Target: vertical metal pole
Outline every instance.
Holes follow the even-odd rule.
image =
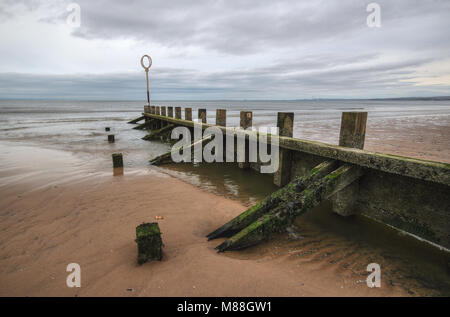
[[[152,60],[150,56],[148,55],[143,55],[141,58],[140,62],[142,67],[145,69],[146,74],[147,92],[147,98],[148,104],[146,105],[150,105],[150,101],[149,84],[149,75],[148,77],[149,68],[150,68],[152,64]],[[149,63],[148,66],[145,66],[144,61],[145,56],[147,58]]]

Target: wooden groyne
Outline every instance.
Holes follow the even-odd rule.
[[[279,168],[273,175],[274,183],[281,188],[275,199],[268,198],[250,209],[259,211],[230,230],[230,222],[210,234],[209,238],[221,236],[230,238],[217,249],[221,250],[236,249],[247,246],[267,237],[273,231],[277,231],[294,217],[326,199],[332,201],[333,211],[343,216],[351,215],[357,213],[402,230],[446,248],[450,250],[450,165],[448,164],[374,152],[364,150],[364,144],[367,113],[361,112],[346,112],[342,114],[339,145],[330,145],[324,143],[293,138],[294,113],[279,112],[277,118],[277,126],[279,130]],[[183,120],[181,107],[166,107],[146,106],[141,116],[129,123],[145,120],[141,127],[150,131],[148,139],[170,140],[170,134],[173,127],[182,126],[192,130],[195,124],[192,120],[192,108],[185,108]],[[207,124],[206,109],[198,109],[198,120],[203,130],[213,126],[221,129],[225,136],[227,130],[232,133],[231,128],[226,125],[226,109],[216,109],[216,125]],[[252,127],[252,112],[241,110],[240,123],[241,128]],[[311,173],[323,170],[323,163],[334,168],[313,181]],[[258,171],[261,164],[246,161],[235,164],[242,168],[251,168]],[[166,154],[159,162],[167,162],[171,156]],[[238,218],[239,222],[252,212],[248,211]],[[268,135],[267,144],[271,144],[271,139]],[[210,139],[200,141],[204,145]],[[265,205],[264,210],[260,209],[261,205]]]

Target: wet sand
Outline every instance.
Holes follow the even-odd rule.
[[[420,263],[410,255],[419,249],[416,245],[402,244],[388,252],[388,246],[397,240],[399,233],[383,234],[384,238],[378,245],[349,237],[332,228],[346,226],[338,216],[328,216],[311,221],[304,217],[297,224],[297,233],[283,234],[248,250],[218,254],[214,249],[222,240],[206,241],[205,235],[254,203],[258,193],[252,193],[253,199],[244,199],[231,182],[222,189],[213,188],[214,180],[206,187],[210,174],[187,176],[180,172],[149,167],[142,170],[125,167],[125,175],[113,177],[109,165],[110,153],[122,145],[120,138],[115,146],[95,147],[93,151],[83,152],[84,144],[74,150],[70,149],[78,143],[54,146],[50,148],[66,147],[68,151],[50,150],[38,144],[31,147],[22,147],[23,139],[3,146],[0,156],[0,296],[389,296],[448,295],[450,291],[446,259],[430,256],[434,251],[427,250],[416,255],[424,260]],[[433,131],[404,126],[399,130],[373,124],[368,126],[366,149],[450,163],[450,139],[449,126],[429,126]],[[156,216],[162,216],[164,220],[158,220],[163,233],[164,251],[163,261],[137,265],[137,249],[135,240],[135,227],[142,222],[154,222]],[[380,263],[382,267],[382,288],[372,290],[366,286],[366,265],[372,262]],[[66,283],[66,265],[73,262],[81,264],[82,288],[67,288]],[[346,227],[348,233],[361,227],[377,240],[379,227],[372,232],[355,219],[354,227]],[[335,141],[309,135],[297,136],[333,143]],[[104,136],[101,132],[97,138],[90,141],[102,144]],[[322,130],[338,133],[338,129],[320,126]],[[89,157],[100,157],[97,162],[90,164]],[[323,225],[324,218],[332,224]],[[321,214],[315,211],[307,214]]]
[[[154,170],[149,175],[139,175],[108,177],[71,184],[51,185],[37,189],[24,191],[20,184],[8,186],[7,195],[2,194],[0,205],[1,214],[0,231],[0,296],[403,296],[408,294],[403,288],[392,285],[384,278],[381,289],[369,289],[365,283],[366,272],[359,272],[355,275],[341,274],[339,266],[321,263],[302,265],[292,259],[291,254],[276,256],[268,254],[285,235],[259,247],[244,251],[219,254],[213,248],[223,240],[206,241],[205,234],[247,208],[237,202],[203,191],[194,186]],[[135,227],[142,222],[155,222],[155,216],[164,216],[163,220],[158,221],[163,234],[164,250],[163,260],[138,266],[136,262],[137,250],[135,240]],[[66,265],[73,262],[81,265],[81,288],[67,288],[66,283]]]

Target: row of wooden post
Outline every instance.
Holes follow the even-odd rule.
[[[363,149],[364,145],[367,116],[367,112],[342,112],[339,142],[340,146]],[[359,189],[357,182],[336,194],[333,198],[333,210],[338,213],[344,215],[348,215],[353,213],[353,204]],[[279,157],[279,166],[278,170],[274,175],[274,183],[280,187],[285,185],[291,180],[291,171],[293,156],[292,150],[280,148]],[[277,126],[279,130],[279,135],[286,137],[293,137],[294,116],[294,112],[277,112]],[[240,127],[246,129],[252,126],[252,121],[253,117],[251,111],[240,111]],[[166,106],[144,106],[144,112],[157,115],[166,116]],[[226,126],[226,109],[216,109],[216,125],[221,126]],[[167,116],[173,118],[175,109],[175,119],[181,119],[181,107],[167,107]],[[200,123],[207,123],[206,109],[198,109],[198,118]],[[192,121],[192,108],[185,108],[185,120]],[[237,163],[240,168],[246,169],[251,167],[246,158],[246,162]],[[246,146],[246,155],[248,155],[248,143]]]

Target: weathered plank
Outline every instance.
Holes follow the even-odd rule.
[[[162,134],[166,133],[176,126],[172,124],[170,124],[168,125],[163,127],[157,130],[154,130],[152,131],[147,135],[142,138],[143,140],[147,140],[147,141],[156,139],[162,135]]]
[[[215,239],[221,237],[228,237],[240,231],[274,208],[283,200],[289,199],[288,195],[292,192],[301,192],[314,182],[328,174],[336,168],[339,162],[335,161],[325,161],[314,168],[305,176],[296,178],[284,188],[279,189],[241,214],[234,218],[224,225],[207,235],[208,240]]]
[[[450,164],[430,161],[400,156],[344,147],[336,145],[332,145],[320,142],[298,139],[289,137],[279,136],[279,146],[283,148],[315,155],[325,158],[332,159],[390,173],[406,176],[428,181],[439,183],[450,186]],[[162,119],[172,123],[188,127],[194,127],[194,122],[149,114],[144,114],[146,117]],[[203,130],[214,125],[205,123],[202,126]],[[230,128],[218,126],[224,133]],[[267,142],[270,143],[270,137]]]
[[[231,250],[236,250],[252,246],[269,237],[274,233],[282,231],[293,222],[296,217],[306,212],[319,204],[320,202],[341,190],[362,176],[364,170],[359,167],[353,165],[345,164],[306,187],[303,191],[299,192],[293,187],[287,186],[282,189],[284,198],[271,210],[215,248],[220,252]]]
[[[204,138],[198,141],[194,142],[187,146],[181,147],[176,148],[157,157],[150,160],[150,164],[156,165],[160,165],[169,163],[173,163],[172,158],[171,159],[173,151],[175,153],[180,151],[181,150],[185,151],[188,150],[192,150],[193,152],[195,145],[201,143],[203,147],[203,145],[212,139],[212,135],[209,135]]]
[[[340,146],[360,149],[364,149],[365,136],[367,117],[367,112],[342,112],[339,142]],[[347,216],[355,214],[355,203],[357,199],[359,191],[359,186],[358,182],[354,182],[354,183],[338,193],[331,198],[332,202],[332,210],[336,213],[342,216]]]
[[[145,117],[143,116],[141,116],[139,117],[128,122],[128,123],[133,124],[135,124],[140,121],[144,119]]]
[[[156,120],[151,120],[147,121],[132,128],[138,130],[142,130],[148,128],[149,128],[154,124]]]
[[[291,177],[290,172],[291,170],[292,152],[291,150],[284,149],[280,149],[279,154],[279,166],[278,170],[274,174],[274,184],[281,187],[289,183]],[[293,137],[294,112],[278,112],[277,117],[277,126],[279,129],[279,135],[284,136]]]

